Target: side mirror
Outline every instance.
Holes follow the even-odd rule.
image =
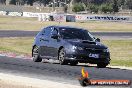
[[[100,39],[98,38],[95,40],[98,42],[100,42]]]
[[[56,39],[58,39],[59,36],[55,34],[51,36],[51,38]]]

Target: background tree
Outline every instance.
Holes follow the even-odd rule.
[[[2,4],[6,4],[6,0],[0,0],[1,5]]]
[[[27,4],[31,6],[33,6],[33,4],[35,0],[27,0]]]
[[[73,13],[74,12],[78,12],[83,11],[85,10],[83,4],[81,3],[75,3],[72,8]]]
[[[63,8],[64,12],[67,13],[68,7],[66,4]]]
[[[71,10],[75,12],[82,11],[87,11],[96,13],[100,12],[100,11],[104,13],[111,12],[119,12],[119,8],[121,10],[125,9],[130,10],[132,10],[132,0],[55,0],[57,2],[59,3],[58,4],[59,5],[54,5],[59,7],[61,2],[61,4],[61,5],[64,9],[62,10],[66,11],[67,8],[66,8],[65,4],[62,5],[63,2],[64,4],[66,1],[66,4],[70,4],[69,6],[73,8]],[[51,2],[52,4],[53,2],[53,0],[10,0],[9,4],[18,5],[22,5],[27,4],[31,6],[33,6],[34,1],[35,2],[39,4],[41,6],[49,6]],[[0,0],[0,4],[6,4],[6,0]]]
[[[100,11],[104,13],[111,13],[113,10],[112,4],[106,3],[108,4],[102,4],[100,7]]]
[[[11,0],[9,3],[9,4],[16,5],[16,0]]]
[[[126,5],[128,9],[132,10],[132,0],[127,0]]]
[[[118,1],[119,0],[113,0],[113,12],[119,12]]]
[[[23,0],[16,0],[16,5],[24,5],[25,3],[25,1]]]
[[[90,4],[88,5],[87,6],[87,11],[90,11],[91,13],[95,12],[93,13],[98,13],[99,9],[99,6],[94,4]]]

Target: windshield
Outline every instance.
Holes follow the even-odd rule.
[[[60,35],[61,35],[63,39],[78,39],[85,40],[94,41],[94,37],[86,30],[79,29],[71,28],[60,28]]]

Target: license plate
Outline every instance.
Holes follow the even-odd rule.
[[[94,58],[99,58],[99,54],[91,54],[90,52],[89,57]]]

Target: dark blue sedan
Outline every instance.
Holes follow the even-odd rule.
[[[36,35],[34,43],[33,42],[32,53],[33,61],[36,62],[41,62],[43,58],[44,59],[50,59],[59,60],[59,62],[61,65],[65,64],[69,64],[74,65],[78,64],[78,62],[82,63],[86,63],[97,64],[97,66],[102,68],[107,66],[110,62],[110,55],[108,47],[100,43],[100,39],[98,38],[93,37],[90,32],[81,28],[78,28],[66,26],[49,26],[44,28]]]

